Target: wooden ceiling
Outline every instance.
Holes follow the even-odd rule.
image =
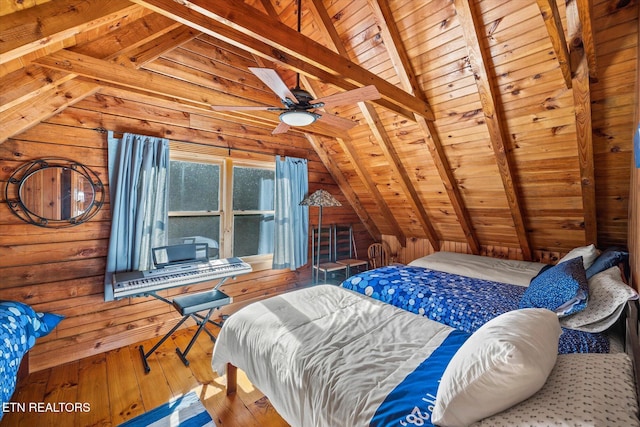
[[[279,123],[277,113],[263,111],[213,112],[210,105],[281,105],[276,95],[249,71],[249,67],[275,68],[290,88],[300,73],[302,86],[317,98],[372,84],[383,95],[379,100],[329,109],[325,112],[356,121],[359,125],[344,133],[319,123],[289,131],[287,137],[302,138],[315,149],[372,236],[394,235],[403,245],[408,238],[426,239],[436,251],[444,241],[466,243],[473,254],[493,245],[515,248],[527,260],[537,251],[565,251],[586,243],[626,245],[634,109],[638,35],[638,0],[568,0],[498,0],[302,0],[301,31],[297,31],[297,6],[295,0],[176,1],[168,0],[0,0],[2,25],[0,29],[0,144],[91,95],[130,92],[149,103],[168,103],[188,117],[193,128],[206,127],[207,117],[230,119],[251,128],[271,130]]]

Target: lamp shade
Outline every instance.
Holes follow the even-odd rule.
[[[342,206],[340,202],[331,195],[331,194],[324,190],[321,189],[316,191],[312,194],[308,196],[298,204],[304,206],[312,206],[329,207]]]

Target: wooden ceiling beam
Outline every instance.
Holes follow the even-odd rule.
[[[217,112],[213,112],[207,107],[173,98],[149,94],[141,91],[137,91],[111,84],[103,84],[100,94],[113,97],[126,99],[130,98],[140,102],[158,105],[168,109],[175,109],[178,103],[180,111],[189,115],[189,126],[194,129],[200,129],[220,134],[224,133],[241,138],[248,138],[248,131],[254,137],[258,136],[260,139],[272,142],[288,138],[290,134],[296,134],[296,137],[303,137],[302,133],[293,128],[286,134],[272,135],[268,127],[275,127],[276,123],[273,119],[269,121],[265,120],[258,120],[253,116],[245,117]]]
[[[156,59],[165,53],[170,51],[198,37],[198,32],[179,23],[176,27],[164,34],[157,34],[157,37],[135,48],[129,48],[125,51],[122,51],[115,55],[105,58],[116,64],[126,66],[132,68],[140,68]]]
[[[65,84],[73,81],[79,74],[71,73],[66,70],[58,69],[49,72],[36,65],[27,68],[36,70],[47,78],[41,78],[37,83],[40,87],[34,87],[33,76],[24,70],[12,73],[10,77],[5,76],[0,81],[2,85],[2,101],[12,105],[9,109],[0,111],[0,117],[3,127],[0,133],[0,143],[38,123],[56,114],[67,106],[71,105],[94,93],[100,89],[100,85],[93,82],[82,81],[77,84]],[[166,22],[167,26],[174,29],[168,32],[164,30],[158,31],[156,35],[156,40],[150,39],[148,34],[142,31],[137,32],[139,37],[147,43],[140,44],[138,39],[131,42],[132,49],[128,46],[107,56],[106,60],[118,60],[119,54],[129,58],[128,62],[134,67],[140,67],[169,50],[190,40],[198,34],[190,28],[182,25],[177,29],[174,23]],[[18,74],[31,92],[13,91],[5,78],[11,80],[11,76]],[[15,113],[22,110],[30,112],[22,117]],[[104,37],[96,40],[96,44],[100,44]],[[66,99],[61,102],[61,92]],[[4,92],[6,88],[9,93]]]
[[[212,105],[225,104],[233,105],[246,104],[247,101],[222,92],[155,73],[116,65],[109,61],[98,59],[63,49],[55,53],[38,59],[34,62],[42,66],[62,71],[67,71],[91,79],[160,96],[167,97],[208,108]],[[319,121],[309,126],[304,130],[330,136],[335,136],[339,133],[330,126]],[[274,121],[273,113],[266,111],[253,112],[252,116],[261,117],[265,120]]]
[[[357,151],[350,140],[346,138],[337,138],[337,140],[368,193],[373,199],[378,210],[392,230],[392,233],[404,248],[406,245],[406,235],[402,230],[389,206],[373,181],[371,174],[367,173],[364,167],[358,159]],[[312,0],[314,14],[320,21],[323,28],[337,52],[348,59],[349,55],[332,22],[321,0]]]
[[[376,241],[380,241],[382,236],[378,228],[373,220],[369,215],[366,210],[361,204],[359,199],[342,172],[333,159],[329,156],[320,139],[316,136],[309,134],[305,134],[307,139],[312,147],[318,155],[325,166],[356,213],[369,233]]]
[[[592,0],[576,0],[577,11],[581,25],[581,37],[582,43],[587,60],[590,80],[593,82],[598,82],[597,64],[596,57],[594,32],[592,22]]]
[[[481,248],[471,218],[458,187],[450,165],[445,153],[436,127],[433,122],[427,121],[423,117],[416,115],[416,120],[448,196],[467,241],[469,247],[473,254],[480,254]],[[421,88],[408,55],[405,48],[388,3],[383,0],[368,0],[381,27],[383,40],[404,89],[428,103],[427,98]]]
[[[320,21],[322,27],[325,31],[325,35],[329,37],[331,44],[342,57],[349,59],[349,55],[334,25],[332,20],[327,11],[322,0],[311,0],[312,7],[311,10],[315,18]]]
[[[188,9],[181,8],[175,12],[180,14],[176,16],[166,14],[183,23],[199,28],[208,35],[245,50],[253,56],[259,65],[264,60],[279,64],[296,72],[314,79],[320,80],[346,90],[358,89],[358,86],[347,81],[338,76],[331,74],[311,65],[303,60],[290,55],[283,55],[271,46],[258,40],[249,37],[244,33],[205,17]],[[415,117],[411,111],[382,98],[374,102],[411,120]],[[153,8],[158,11],[162,9]]]
[[[261,5],[262,5],[266,12],[270,17],[274,19],[279,20],[279,16],[276,10],[273,6],[270,0],[260,0]]]
[[[193,102],[208,107],[222,102],[237,105],[245,102],[235,97],[209,88],[196,85],[169,77],[144,70],[138,70],[113,64],[112,62],[73,52],[63,49],[44,57],[40,58],[33,62],[45,67],[65,71],[93,79],[136,89],[155,94],[162,95]]]
[[[597,244],[597,219],[595,185],[595,171],[593,154],[593,138],[589,73],[589,67],[588,58],[582,42],[583,36],[578,4],[576,0],[570,0],[566,5],[567,25],[569,40],[569,48],[573,80],[573,93],[575,116],[578,157],[580,172],[583,204],[585,239],[586,244]]]
[[[422,115],[428,120],[434,120],[433,113],[427,104],[367,70],[343,57],[252,7],[241,2],[182,1],[178,3],[171,0],[132,0],[137,3],[169,17],[255,54],[288,66],[293,69],[347,90],[368,85],[375,85],[386,103],[382,106],[393,104],[401,109]]]
[[[29,66],[19,69],[0,78],[0,113],[28,101],[32,98],[40,96],[42,93],[53,90],[58,86],[76,77],[74,74],[49,69],[34,65]]]
[[[54,115],[62,111],[69,106],[97,92],[101,87],[93,82],[80,81],[73,79],[64,82],[53,88],[42,92],[35,96],[0,113],[0,145],[9,138],[34,126]]]
[[[370,174],[366,172],[358,159],[359,156],[351,141],[343,136],[338,136],[336,139],[364,186],[367,192],[373,199],[379,212],[392,229],[392,233],[397,239],[403,247],[406,246],[406,236],[399,225],[394,215],[375,184]],[[351,187],[346,179],[342,179],[343,184],[339,185],[345,195],[349,193],[354,193],[350,200],[354,198],[356,203],[354,209],[373,238],[380,242],[381,234],[353,191]],[[326,150],[324,149],[323,144],[312,144],[320,158],[327,156]],[[317,98],[318,92],[312,81],[305,81],[304,84],[308,88],[309,92]],[[336,170],[335,175],[343,175]]]
[[[174,22],[160,15],[154,15],[164,21],[164,25],[154,25],[155,18],[151,17],[145,17],[132,24],[126,29],[117,30],[112,34],[106,35],[83,47],[73,47],[68,50],[87,54],[105,52],[105,50],[97,47],[103,45],[106,39],[111,40],[114,36],[117,37],[121,30],[129,34],[135,34],[139,36],[128,44],[122,42],[124,38],[120,37],[120,45],[125,45],[125,47],[101,58],[121,64],[140,67],[165,52],[195,37],[197,33],[190,28]],[[37,65],[30,65],[24,68],[13,72],[0,78],[0,112],[40,94],[76,77],[75,74],[42,68]],[[143,25],[138,25],[138,21],[145,21]]]
[[[406,246],[406,237],[399,226],[394,216],[375,185],[372,181],[371,176],[364,171],[357,159],[353,145],[349,139],[342,136],[336,139],[370,196],[374,199],[377,209],[391,226],[393,233],[402,244]],[[370,234],[376,241],[380,241],[382,236],[377,226],[359,200],[348,181],[338,169],[334,175],[339,175],[342,182],[341,189],[345,195],[353,193],[348,199],[353,201],[352,206]],[[321,0],[313,0],[312,12],[316,18],[320,20],[333,45],[340,55],[348,57],[346,50],[328,16]],[[304,85],[316,99],[321,96],[316,84],[308,78],[301,76]],[[327,156],[327,151],[321,143],[316,143],[309,139],[320,158]],[[325,108],[326,112],[331,113],[330,108]],[[264,4],[269,0],[263,0]]]
[[[388,161],[393,174],[395,175],[407,198],[407,201],[414,211],[418,220],[434,250],[439,252],[440,248],[440,244],[438,236],[430,221],[428,214],[424,208],[424,204],[420,202],[420,198],[404,165],[392,142],[388,136],[374,107],[364,102],[360,102],[359,105],[367,121],[374,136]]]
[[[371,174],[368,173],[360,163],[359,158],[361,155],[356,149],[350,139],[342,138],[337,138],[338,143],[348,159],[365,188],[367,194],[373,198],[377,209],[391,229],[391,234],[397,238],[402,247],[406,247],[407,238],[405,234],[402,230],[388,204],[387,204],[372,178]],[[381,240],[380,236],[375,236],[372,234],[379,242]]]
[[[504,120],[498,108],[499,104],[488,68],[490,58],[479,35],[483,33],[482,26],[472,11],[468,0],[454,0],[455,8],[467,47],[471,67],[473,71],[497,165],[501,176],[505,193],[524,260],[532,260],[532,252],[525,224],[522,206],[515,181],[515,174],[508,155],[507,143],[508,139],[502,126]]]
[[[0,65],[40,49],[47,47],[60,42],[81,32],[89,30],[121,18],[140,9],[140,6],[133,4],[127,0],[58,0],[45,3],[2,17],[2,25],[0,29]]]
[[[349,138],[341,137],[335,137],[345,155],[364,186],[367,194],[373,198],[377,209],[391,229],[393,234],[404,248],[406,245],[406,236],[399,225],[393,213],[384,199],[372,178],[371,174],[368,174],[358,159],[359,155],[353,144]],[[381,234],[378,229],[372,221],[373,226],[366,224],[371,220],[369,215],[361,205],[358,198],[357,205],[361,209],[354,208],[373,238],[380,242]],[[312,144],[317,153],[322,159],[326,154],[322,144]],[[351,187],[345,178],[344,187],[348,186],[348,192],[352,192]],[[318,149],[324,150],[321,154]],[[309,90],[313,94],[313,88]]]
[[[572,87],[571,68],[568,49],[564,31],[557,5],[555,0],[537,0],[538,6],[545,24],[562,73],[564,78],[566,87],[570,89]]]

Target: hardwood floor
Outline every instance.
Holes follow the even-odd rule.
[[[17,426],[115,426],[190,391],[196,392],[218,426],[240,427],[283,427],[288,425],[277,413],[265,396],[251,385],[242,371],[238,371],[238,391],[234,396],[226,397],[224,378],[214,373],[210,366],[213,344],[209,337],[202,333],[187,356],[190,364],[187,368],[175,352],[176,346],[185,349],[191,337],[194,327],[178,331],[169,339],[149,358],[150,372],[145,375],[138,347],[142,343],[146,351],[158,342],[158,338],[90,357],[46,370],[31,373],[19,383],[10,407],[6,408],[0,427]]]

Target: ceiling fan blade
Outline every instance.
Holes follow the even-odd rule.
[[[272,90],[282,100],[289,98],[293,103],[298,103],[297,99],[274,69],[264,68],[249,67],[249,70],[252,72]]]
[[[278,134],[285,133],[289,130],[290,126],[283,122],[280,122],[272,132],[272,134]]]
[[[333,107],[348,104],[354,104],[363,101],[379,99],[381,96],[376,87],[372,85],[368,85],[363,87],[324,97],[311,101],[312,105],[323,101],[325,107]]]
[[[328,113],[324,113],[318,120],[328,125],[341,130],[348,130],[356,126],[358,123],[354,122],[354,121],[337,116]]]
[[[230,106],[214,105],[209,106],[215,111],[263,111],[271,109],[275,107],[261,106],[236,106],[228,105]]]

